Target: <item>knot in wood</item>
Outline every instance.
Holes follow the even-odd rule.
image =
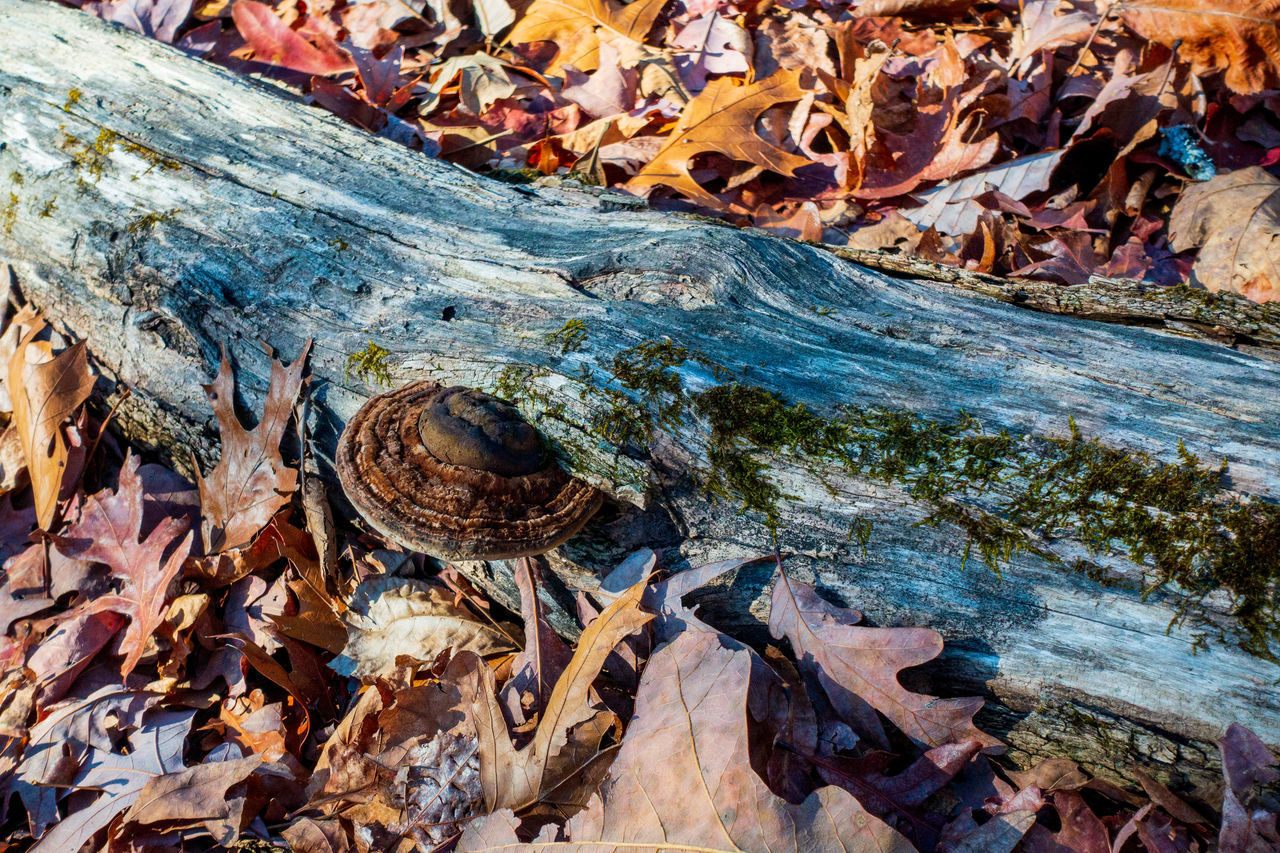
[[[545,450],[540,436],[509,404],[482,392],[461,387],[445,388],[432,381],[420,381],[370,399],[347,425],[337,445],[337,471],[346,496],[373,528],[397,544],[447,560],[504,559],[549,551],[576,534],[604,501],[600,492],[563,471]]]

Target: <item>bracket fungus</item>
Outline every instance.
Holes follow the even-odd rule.
[[[514,406],[485,393],[460,386],[444,387],[427,379],[370,399],[347,425],[338,442],[336,468],[346,496],[373,528],[397,544],[446,560],[506,559],[548,552],[577,533],[604,501],[601,492],[570,476],[555,463],[536,430],[522,419]]]

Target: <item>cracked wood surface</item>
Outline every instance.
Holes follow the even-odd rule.
[[[87,339],[105,376],[134,390],[119,414],[128,435],[182,461],[189,447],[206,466],[217,454],[212,415],[202,392],[224,343],[237,363],[244,410],[260,406],[269,373],[268,344],[288,361],[315,337],[312,425],[320,457],[331,453],[338,429],[374,389],[345,376],[346,358],[372,340],[388,349],[395,385],[420,378],[492,388],[504,366],[538,367],[533,384],[567,412],[563,421],[526,413],[571,453],[579,473],[609,492],[612,506],[552,560],[565,587],[588,586],[635,546],[662,547],[672,568],[771,548],[762,520],[705,499],[687,475],[705,464],[706,443],[693,424],[659,435],[648,459],[632,459],[581,429],[595,403],[579,399],[578,371],[640,342],[670,336],[759,384],[823,411],[843,403],[907,410],[947,421],[962,407],[990,429],[1062,436],[1072,416],[1086,435],[1173,462],[1178,441],[1210,461],[1228,460],[1232,489],[1274,501],[1280,493],[1280,364],[1268,356],[1265,319],[1244,307],[1239,350],[1200,338],[1204,324],[1164,325],[1181,335],[1025,310],[1009,302],[1054,303],[1042,284],[1031,301],[928,281],[891,279],[816,248],[686,217],[618,209],[608,194],[506,186],[362,133],[273,86],[238,76],[54,3],[0,0],[0,31],[10,34],[0,58],[0,204],[13,212],[0,221],[0,260],[9,261],[23,293],[72,334]],[[895,487],[831,473],[825,484],[793,460],[772,459],[778,485],[801,500],[783,506],[779,542],[797,575],[881,625],[929,625],[947,637],[944,658],[909,677],[954,691],[982,690],[992,703],[986,719],[1024,758],[1065,753],[1122,777],[1134,760],[1177,788],[1206,793],[1216,784],[1214,740],[1232,720],[1245,722],[1271,744],[1280,744],[1273,685],[1280,669],[1222,642],[1198,651],[1193,627],[1171,625],[1175,601],[1099,584],[1024,553],[995,576],[975,559],[962,567],[965,537],[957,528],[916,526],[929,512]],[[709,619],[738,624],[764,607],[764,567],[702,597]],[[585,321],[590,335],[580,351],[563,354],[545,338],[572,317]],[[509,566],[471,566],[499,601],[516,603]],[[687,364],[680,375],[693,391],[715,384],[711,371]],[[847,534],[856,518],[874,522],[865,553]],[[1068,561],[1084,550],[1065,537],[1044,545]],[[1116,557],[1113,572],[1133,578],[1138,568]]]

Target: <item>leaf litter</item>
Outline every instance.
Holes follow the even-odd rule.
[[[1243,725],[1231,726],[1220,741],[1227,781],[1220,819],[1141,772],[1141,792],[1121,790],[1059,757],[1021,771],[1001,757],[1004,745],[974,724],[981,698],[942,698],[908,690],[899,675],[942,652],[941,635],[924,628],[866,626],[856,611],[837,605],[788,572],[782,556],[730,559],[665,576],[654,551],[640,550],[579,600],[584,630],[572,646],[551,630],[537,593],[542,569],[534,558],[517,562],[523,633],[450,568],[435,573],[419,559],[345,533],[337,577],[323,578],[307,512],[295,498],[298,471],[279,446],[305,378],[302,355],[287,367],[276,361],[261,427],[247,431],[229,409],[232,371],[224,360],[216,383],[224,460],[202,490],[107,438],[56,506],[52,534],[13,551],[4,565],[13,615],[0,650],[0,785],[15,804],[4,819],[8,850],[241,848],[253,839],[302,851],[660,850],[1093,851],[1139,845],[1150,851],[1257,851],[1276,840],[1278,759]],[[764,559],[776,563],[769,626],[780,646],[750,646],[704,623],[682,600],[711,582]],[[102,428],[83,405],[45,404],[62,387],[10,369],[4,391],[62,416],[45,428],[62,432]],[[12,574],[32,548],[59,555],[58,573],[14,594]],[[6,491],[0,511],[26,519],[15,530],[31,530],[34,483]],[[193,518],[209,518],[210,504],[233,533],[196,548]],[[30,330],[43,323],[26,308],[13,319]],[[266,511],[254,490],[272,492]]]
[[[1280,284],[1269,258],[1217,250],[1244,211],[1264,226],[1275,218],[1254,181],[1235,182],[1233,175],[1280,165],[1280,5],[1272,0],[1034,0],[970,4],[944,0],[537,0],[477,2],[185,0],[65,0],[90,12],[244,72],[275,76],[354,125],[504,180],[601,184],[645,197],[652,207],[691,211],[831,245],[909,254],[975,271],[1080,285],[1093,274],[1139,280],[1149,289],[1185,282],[1258,301],[1275,300]],[[1167,225],[1171,211],[1194,218],[1203,238],[1176,236]],[[1221,182],[1210,189],[1221,204],[1198,203],[1215,174]]]
[[[298,492],[299,468],[279,447],[305,379],[306,350],[287,366],[273,359],[271,388],[258,427],[246,430],[233,409],[234,372],[225,358],[208,390],[222,437],[222,461],[194,485],[106,440],[85,451],[103,426],[83,405],[95,382],[84,343],[60,343],[32,309],[20,310],[1,337],[4,570],[0,753],[7,849],[190,849],[265,841],[300,851],[728,849],[1010,851],[1254,851],[1280,848],[1277,757],[1240,723],[1219,740],[1226,781],[1218,816],[1136,769],[1142,789],[1122,790],[1062,757],[1017,770],[974,721],[981,698],[940,698],[906,689],[899,675],[940,655],[942,637],[922,627],[874,627],[789,574],[778,557],[769,626],[778,646],[750,647],[702,622],[681,598],[757,556],[655,577],[656,555],[643,551],[580,603],[584,631],[574,648],[549,629],[538,600],[536,562],[517,565],[524,635],[461,581],[346,538],[339,578],[326,577]],[[1121,3],[788,2],[557,0],[450,4],[124,0],[82,4],[90,12],[240,69],[277,76],[362,128],[507,179],[579,179],[644,194],[653,206],[696,211],[836,245],[895,246],[981,272],[1030,274],[1072,285],[1099,271],[1166,285],[1183,279],[1264,302],[1278,291],[1268,234],[1280,146],[1274,3]]]

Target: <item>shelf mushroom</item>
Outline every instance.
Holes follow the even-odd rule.
[[[485,393],[460,386],[444,387],[427,379],[370,399],[347,425],[338,442],[336,468],[347,498],[375,530],[402,546],[446,560],[505,559],[544,553],[571,538],[602,505],[602,493],[569,475],[553,462],[536,430],[522,419],[514,406]]]

